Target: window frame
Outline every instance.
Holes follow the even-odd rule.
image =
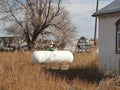
[[[120,19],[116,22],[116,53],[120,53],[120,47],[118,47],[119,45],[118,44],[120,43],[120,38],[119,38],[120,36],[117,35],[120,35],[120,28],[119,28],[120,27]],[[118,39],[119,38],[119,39]]]

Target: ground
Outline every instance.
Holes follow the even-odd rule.
[[[0,52],[0,90],[96,90],[98,85],[99,85],[100,80],[103,78],[103,74],[99,73],[98,68],[98,61],[96,53],[93,51],[96,49],[94,49],[88,53],[84,53],[82,54],[78,53],[74,53],[74,59],[73,63],[55,63],[49,64],[51,63],[43,64],[32,64],[31,61],[31,56],[32,52],[26,51],[24,53],[22,52]]]

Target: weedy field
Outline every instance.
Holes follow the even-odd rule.
[[[96,54],[92,52],[90,53],[85,53],[81,54],[75,53],[74,56],[74,62],[70,64],[66,63],[55,63],[49,64],[51,63],[43,64],[32,64],[30,60],[31,60],[31,56],[32,52],[23,52],[25,53],[19,52],[0,52],[0,90],[96,90],[97,87],[100,80],[102,79],[103,75],[98,72],[98,60]]]

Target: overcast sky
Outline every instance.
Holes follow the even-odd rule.
[[[76,28],[77,32],[76,31],[76,35],[79,39],[79,37],[84,36],[88,38],[93,38],[94,36],[94,17],[90,16],[95,12],[96,5],[96,1],[98,0],[63,0],[63,5],[66,9],[67,10],[70,12],[70,18],[72,22]],[[99,9],[103,7],[113,1],[115,0],[99,0]],[[2,30],[3,28],[4,25],[5,27],[5,23],[1,23],[1,20],[0,23],[0,30]],[[0,32],[1,32],[0,35],[0,36],[3,35],[1,31]]]
[[[90,16],[95,12],[96,5],[96,1],[98,0],[64,0],[64,7],[70,12],[70,16],[73,24],[74,24],[77,30],[77,32],[76,36],[79,37],[84,36],[88,38],[93,38],[94,36],[94,17]],[[99,0],[99,9],[103,7],[113,1],[115,0]]]

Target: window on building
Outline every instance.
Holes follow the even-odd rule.
[[[117,33],[117,50],[120,50],[120,31],[118,32]]]
[[[120,53],[120,18],[116,23],[116,52],[119,53]]]

